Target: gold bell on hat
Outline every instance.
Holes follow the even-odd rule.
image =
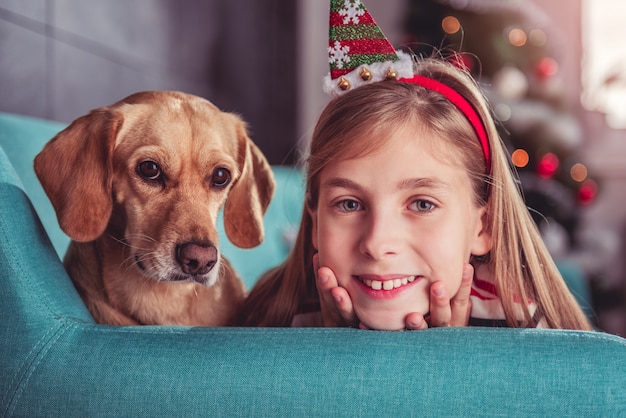
[[[386,73],[384,77],[388,80],[393,80],[397,79],[398,73],[394,70],[391,68],[389,68]]]
[[[340,89],[344,91],[349,89],[350,87],[350,85],[349,81],[342,76],[342,78],[341,76],[337,85]]]
[[[365,67],[363,67],[360,72],[360,76],[363,81],[368,81],[371,79],[372,75],[370,71]]]

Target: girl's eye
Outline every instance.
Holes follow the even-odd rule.
[[[231,179],[231,174],[229,170],[221,167],[216,169],[213,173],[211,177],[211,182],[212,186],[219,188],[225,187],[230,183]]]
[[[138,166],[137,169],[138,174],[145,179],[151,181],[157,181],[161,180],[163,174],[161,168],[156,162],[149,160],[141,162]]]
[[[337,203],[336,206],[343,212],[354,212],[362,209],[362,205],[357,201],[352,199],[346,199]]]
[[[420,212],[427,212],[431,211],[436,208],[435,204],[427,200],[417,200],[411,203],[411,209]]]

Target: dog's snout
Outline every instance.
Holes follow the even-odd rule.
[[[214,266],[218,259],[218,249],[212,244],[185,243],[177,246],[176,253],[177,260],[183,272],[187,274],[200,275],[208,273]]]

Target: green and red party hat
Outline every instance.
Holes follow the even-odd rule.
[[[336,96],[364,84],[389,79],[409,78],[413,76],[413,64],[411,56],[400,51],[396,51],[387,39],[363,4],[361,0],[330,0],[329,43],[328,49],[330,72],[324,79],[324,92]]]

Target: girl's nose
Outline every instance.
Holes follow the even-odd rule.
[[[360,241],[360,252],[371,259],[380,260],[397,254],[400,248],[400,235],[402,226],[400,226],[393,215],[381,213],[382,214],[372,214],[364,224]]]

